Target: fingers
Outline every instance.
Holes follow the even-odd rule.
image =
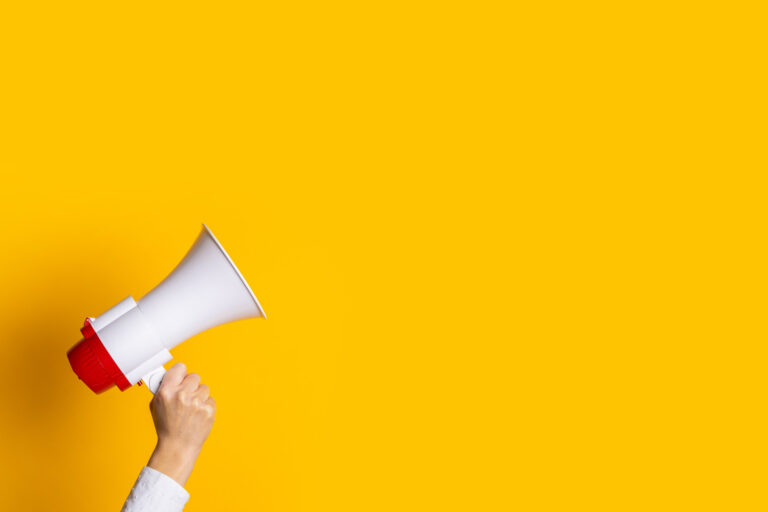
[[[186,366],[182,363],[176,363],[165,375],[157,394],[165,388],[164,396],[169,397],[173,395],[180,397],[186,403],[197,404],[198,407],[202,406],[212,414],[215,412],[215,402],[210,395],[210,390],[208,386],[201,383],[201,378],[199,374],[193,373],[187,374]]]
[[[181,383],[179,387],[179,391],[187,395],[193,395],[196,393],[201,382],[201,379],[199,375],[195,373],[189,373],[184,379]]]
[[[208,386],[202,383],[198,388],[195,394],[196,398],[202,403],[206,402],[210,395],[210,390]]]
[[[187,370],[184,363],[179,362],[169,369],[163,377],[160,387],[160,389],[167,386],[170,387],[175,387],[181,384],[185,378]]]
[[[211,416],[215,415],[216,407],[216,402],[213,397],[208,397],[206,401],[205,400],[204,405],[208,410]]]

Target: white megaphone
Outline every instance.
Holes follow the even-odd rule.
[[[100,393],[115,385],[122,391],[141,381],[155,394],[166,371],[162,365],[172,359],[169,350],[194,335],[217,325],[246,318],[267,318],[260,304],[240,272],[207,226],[203,228],[194,244],[180,263],[162,282],[137,302],[130,296],[97,317],[87,317],[81,331],[84,338],[70,349],[67,355],[74,372],[94,393]]]

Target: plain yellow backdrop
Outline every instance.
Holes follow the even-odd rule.
[[[229,324],[199,335],[172,351],[209,385],[219,404],[216,423],[187,487],[192,495],[186,510],[330,511],[455,510],[766,510],[765,325],[765,12],[751,3],[467,2],[102,3],[73,1],[0,5],[0,212],[0,373],[4,380],[0,443],[0,509],[9,510],[117,511],[155,443],[146,388],[94,395],[72,374],[65,356],[85,316],[99,314],[129,294],[138,299],[174,268],[206,221],[244,273],[270,318]]]

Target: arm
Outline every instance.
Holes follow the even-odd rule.
[[[157,444],[147,465],[142,471],[123,508],[123,512],[166,511],[181,511],[189,496],[183,487],[190,475],[205,440],[210,432],[214,420],[215,404],[207,386],[200,384],[200,377],[196,374],[187,375],[185,366],[179,362],[167,372],[157,393],[149,404],[158,437]]]

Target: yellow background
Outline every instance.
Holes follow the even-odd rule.
[[[216,423],[187,487],[192,496],[186,510],[332,511],[453,510],[766,510],[765,362],[765,13],[748,3],[590,2],[497,3],[471,2],[84,3],[7,2],[0,7],[0,202],[3,250],[0,255],[0,373],[4,381],[0,445],[0,509],[117,511],[155,442],[145,388],[94,395],[73,375],[65,358],[85,315],[97,315],[129,294],[138,299],[163,278],[184,254],[204,221],[216,233],[256,292],[270,319],[226,325],[199,335],[172,352],[210,386],[219,406]]]

